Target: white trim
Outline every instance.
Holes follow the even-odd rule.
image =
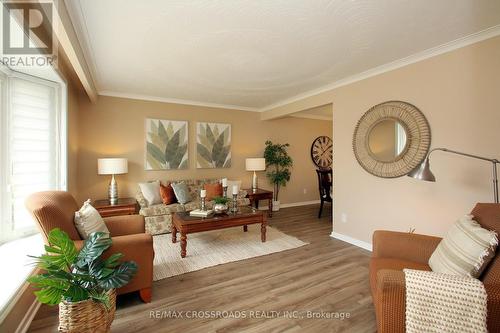
[[[16,291],[12,298],[7,302],[3,308],[0,308],[0,322],[3,322],[12,309],[17,303],[21,297],[26,291],[28,289],[29,283],[24,282]],[[35,267],[32,272],[26,277],[22,279],[24,281],[27,277],[35,275],[35,272],[39,271]]]
[[[289,116],[296,118],[304,118],[309,119],[320,120],[333,121],[333,117],[317,115],[307,114],[292,114]]]
[[[98,95],[144,100],[178,104],[221,108],[257,112],[263,112],[301,100],[322,93],[390,71],[445,53],[500,35],[500,25],[497,25],[481,31],[443,44],[411,55],[367,70],[341,79],[321,87],[294,96],[271,104],[261,108],[222,104],[180,99],[138,94],[120,92],[104,90],[98,92]],[[95,76],[100,77],[97,67],[93,62],[93,58],[88,56],[88,52],[82,51],[91,59],[86,61],[91,64],[91,71],[95,71]]]
[[[66,55],[69,62],[80,81],[89,98],[92,102],[96,102],[97,98],[97,90],[95,80],[94,78],[79,41],[66,5],[70,1],[59,1],[53,13],[53,17],[54,33],[58,41],[61,48],[64,49]]]
[[[280,204],[280,208],[284,208],[302,206],[316,204],[318,204],[322,201],[318,200],[313,200],[311,201],[307,201],[291,203]]]
[[[151,101],[177,104],[218,108],[228,109],[242,111],[260,112],[260,110],[256,108],[246,107],[234,105],[221,104],[180,99],[172,98],[167,98],[155,96],[138,94],[117,92],[113,91],[103,90],[98,92],[98,95],[124,98],[131,99]]]
[[[356,246],[362,248],[371,252],[372,250],[372,244],[370,243],[359,240],[346,235],[340,234],[333,231],[331,232],[330,237],[343,241]]]
[[[23,318],[20,322],[15,332],[16,333],[23,333],[27,332],[31,324],[41,305],[41,303],[35,298],[33,302],[25,314]]]
[[[96,90],[100,89],[98,85],[101,80],[101,76],[97,66],[95,54],[94,50],[90,41],[90,36],[86,19],[81,6],[82,6],[81,1],[77,0],[75,1],[65,1],[66,9],[73,26],[73,28],[79,43],[82,50],[83,57],[87,64]]]
[[[442,54],[500,35],[500,24],[487,29],[423,51],[414,54],[373,68],[357,74],[352,75],[316,89],[308,91],[269,105],[258,110],[263,112],[295,102],[302,100],[306,98],[344,86],[381,74]]]

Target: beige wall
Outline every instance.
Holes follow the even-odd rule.
[[[470,211],[476,202],[492,202],[491,165],[485,162],[437,152],[432,157],[432,167],[437,179],[436,183],[420,182],[410,178],[384,179],[373,176],[364,171],[356,161],[351,146],[353,131],[359,118],[372,106],[388,100],[402,100],[416,105],[428,119],[432,132],[432,147],[442,146],[466,152],[500,158],[500,36],[459,49],[321,94],[288,106],[291,111],[303,105],[312,105],[332,100],[334,113],[334,231],[370,243],[373,231],[379,229],[406,231],[413,227],[418,233],[442,235],[457,218]],[[286,107],[281,107],[266,115],[285,114]],[[341,223],[341,214],[347,214],[347,223]]]
[[[129,174],[117,176],[119,186],[120,196],[134,196],[138,182],[155,179],[170,180],[192,178],[225,178],[242,180],[244,186],[251,186],[251,173],[245,170],[245,158],[262,156],[266,139],[282,143],[288,142],[291,146],[289,151],[295,163],[290,183],[280,193],[280,202],[285,203],[294,203],[318,199],[315,169],[310,157],[310,146],[315,138],[320,135],[331,135],[332,123],[328,121],[294,118],[287,118],[269,121],[260,121],[260,113],[191,106],[111,97],[100,96],[98,102],[93,104],[82,98],[79,105],[78,134],[78,200],[106,198],[109,176],[98,176],[96,168],[98,158],[110,156],[122,156],[129,159]],[[181,120],[189,120],[189,170],[152,171],[144,171],[145,118]],[[196,169],[195,158],[196,149],[195,138],[195,125],[197,121],[206,122],[220,122],[232,124],[232,167],[227,169]],[[265,177],[265,172],[259,172],[260,187],[272,188]]]
[[[78,112],[79,108],[78,103],[81,91],[75,87],[74,83],[68,83],[68,117],[67,121],[68,139],[67,147],[68,161],[68,191],[76,197],[78,194]]]

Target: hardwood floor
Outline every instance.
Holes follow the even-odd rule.
[[[330,237],[331,227],[331,210],[325,208],[322,219],[317,219],[318,205],[282,209],[268,219],[269,225],[311,244],[295,249],[217,266],[158,281],[153,284],[153,301],[148,304],[142,303],[136,293],[118,297],[118,306],[112,332],[349,332],[376,332],[375,316],[369,289],[368,268],[369,252]],[[42,306],[28,332],[52,332],[57,330],[57,307]],[[206,311],[226,311],[219,314],[222,318],[204,317]],[[334,316],[344,312],[345,319],[325,318],[325,316]],[[310,318],[311,313],[324,318]],[[171,318],[175,313],[181,318]]]

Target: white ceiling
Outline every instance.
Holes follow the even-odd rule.
[[[238,0],[181,0],[177,1],[155,0],[140,1],[134,0],[66,0],[69,12],[90,66],[99,93],[207,105],[221,105],[253,110],[259,110],[370,69],[487,29],[500,24],[500,0]]]

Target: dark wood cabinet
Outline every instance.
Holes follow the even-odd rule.
[[[258,209],[260,199],[261,200],[268,200],[268,216],[272,218],[273,200],[273,192],[268,190],[260,189],[253,190],[251,189],[244,189],[247,193],[247,197],[249,198],[251,205]]]
[[[138,213],[138,204],[135,198],[120,198],[116,204],[112,205],[108,199],[103,199],[94,201],[93,206],[99,213],[103,217],[117,216],[124,215],[132,215]]]

